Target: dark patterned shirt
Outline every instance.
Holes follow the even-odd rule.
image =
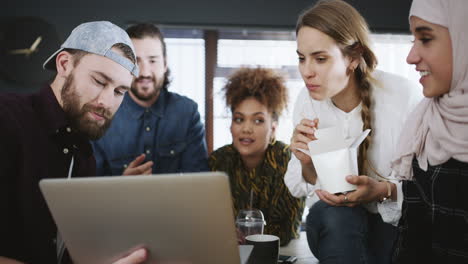
[[[95,175],[95,162],[90,144],[87,139],[69,127],[64,113],[50,87],[46,87],[38,93],[26,96],[12,95],[0,95],[0,256],[16,259],[31,264],[52,264],[57,262],[55,241],[57,232],[56,226],[38,186],[40,180],[46,178],[66,178],[68,173],[72,155],[74,156],[73,177],[91,176]]]
[[[468,164],[451,159],[444,164],[437,166],[430,166],[426,172],[420,169],[417,162],[413,160],[414,181],[403,181],[403,187],[404,199],[402,217],[400,221],[400,236],[395,253],[396,263],[468,263]]]
[[[264,230],[264,234],[271,234],[280,237],[281,245],[285,245],[292,239],[298,237],[298,232],[304,207],[304,200],[293,197],[284,183],[284,176],[291,153],[288,146],[281,142],[277,141],[273,144],[270,144],[267,149],[264,160],[255,169],[251,170],[246,169],[243,163],[240,155],[233,145],[226,145],[213,152],[210,156],[209,162],[211,170],[226,172],[229,176],[232,196],[234,204],[234,216],[241,209],[249,208],[250,204],[250,192],[253,191],[253,198],[252,207],[262,211],[267,223]]]

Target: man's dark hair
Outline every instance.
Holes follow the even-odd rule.
[[[164,64],[167,65],[167,57],[166,44],[164,40],[164,36],[158,27],[153,24],[149,23],[141,23],[139,24],[133,25],[126,29],[126,31],[130,38],[133,39],[155,38],[159,39],[162,45],[163,56]],[[167,90],[169,85],[171,81],[169,75],[170,77],[170,70],[168,67],[164,76],[164,80],[162,88]]]
[[[166,62],[167,53],[166,50],[166,44],[164,40],[164,37],[162,33],[159,29],[159,28],[152,24],[148,23],[144,23],[140,24],[137,24],[129,27],[126,31],[130,38],[138,39],[151,38],[157,38],[161,41],[164,59],[165,64]]]

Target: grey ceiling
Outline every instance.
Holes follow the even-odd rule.
[[[298,15],[304,9],[314,4],[317,0],[235,0],[231,1],[221,0],[89,0],[68,1],[64,0],[7,0],[0,9],[0,17],[5,18],[13,16],[39,16],[54,24],[61,35],[68,34],[73,27],[82,22],[94,20],[109,20],[121,26],[134,22],[153,22],[166,25],[177,25],[193,27],[226,27],[280,29],[293,29]],[[364,15],[370,25],[372,30],[376,32],[408,32],[408,14],[411,0],[347,0]]]

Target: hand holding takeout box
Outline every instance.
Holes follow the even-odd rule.
[[[347,182],[345,178],[349,175],[359,175],[357,158],[358,154],[358,146],[362,143],[369,133],[370,129],[365,130],[358,137],[345,139],[342,132],[343,128],[340,126],[336,126],[322,129],[318,129],[314,134],[317,139],[308,143],[309,151],[299,149],[303,152],[309,155],[313,162],[317,175],[319,181],[323,190],[333,193],[338,193],[356,190],[356,186]]]

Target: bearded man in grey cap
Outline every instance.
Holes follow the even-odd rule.
[[[57,233],[57,229],[38,186],[40,180],[46,178],[81,177],[93,176],[96,172],[95,161],[89,141],[100,138],[109,126],[114,114],[122,102],[123,96],[130,87],[133,77],[138,75],[134,48],[130,39],[124,30],[109,22],[102,21],[85,23],[76,27],[57,52],[52,55],[44,64],[44,68],[58,72],[51,84],[44,86],[40,92],[26,96],[11,94],[0,96],[0,263],[65,263],[71,260],[63,253],[63,243]],[[142,263],[146,258],[147,252],[143,249],[134,252],[116,263]]]

